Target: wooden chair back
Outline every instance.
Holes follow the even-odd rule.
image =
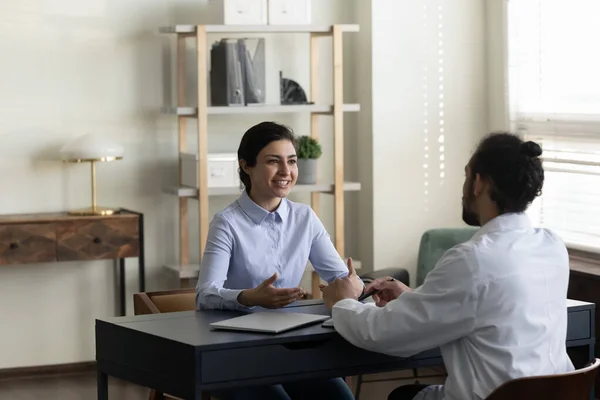
[[[175,290],[135,293],[134,296],[134,314],[139,315],[163,313],[186,311],[192,311],[196,309],[195,302],[195,298],[196,294],[195,289],[177,289]],[[149,400],[175,400],[175,398],[156,391],[151,389],[149,396]],[[203,400],[211,400],[210,393],[203,393]]]
[[[134,293],[134,311],[135,315],[189,311],[195,310],[195,289],[178,289],[174,290],[150,292]]]
[[[517,400],[542,399],[549,400],[589,400],[591,391],[594,385],[597,369],[600,365],[600,359],[596,358],[588,366],[568,373],[552,375],[518,378],[505,383],[496,389],[493,393],[488,396],[486,400],[506,400],[504,399]]]

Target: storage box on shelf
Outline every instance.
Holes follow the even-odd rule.
[[[207,169],[209,192],[211,188],[228,188],[237,189],[238,194],[240,191],[240,182],[238,170],[238,162],[236,153],[209,153]],[[181,175],[181,180],[182,186],[188,187],[197,188],[199,184],[198,173],[198,155],[191,153],[180,153],[182,166]]]
[[[311,4],[311,0],[269,0],[268,5],[268,19],[270,25],[297,25],[310,24],[312,15]]]
[[[268,20],[268,9],[267,0],[223,0],[223,8],[224,24],[229,25],[266,25]]]
[[[299,25],[310,24],[312,17],[311,0],[223,0],[223,23],[226,25],[266,25],[267,23],[271,25]]]
[[[184,287],[190,284],[190,279],[198,278],[199,266],[189,262],[189,244],[188,199],[197,199],[199,222],[199,253],[201,258],[204,251],[209,224],[209,214],[208,210],[209,196],[238,195],[241,191],[239,185],[221,186],[212,184],[210,173],[211,157],[208,153],[208,119],[210,115],[242,114],[305,113],[311,117],[311,137],[318,139],[318,118],[323,117],[333,117],[333,149],[334,177],[333,182],[318,182],[314,185],[297,185],[292,192],[311,192],[311,207],[319,214],[320,208],[320,194],[325,193],[334,195],[334,229],[331,233],[337,250],[341,256],[345,256],[344,237],[344,195],[346,191],[360,190],[360,183],[344,181],[344,152],[343,113],[348,112],[357,112],[361,109],[359,104],[343,104],[343,32],[359,32],[359,25],[266,25],[178,25],[159,28],[160,33],[177,34],[177,76],[178,98],[177,105],[164,107],[162,111],[178,116],[179,185],[166,190],[179,197],[180,232],[179,263],[166,266],[167,270],[175,272]],[[209,106],[208,35],[212,33],[257,33],[264,34],[287,33],[309,34],[310,38],[310,104],[302,105],[260,104],[249,106]],[[330,66],[333,70],[333,104],[322,104],[317,97],[318,88],[323,85],[318,80],[319,65],[317,55],[319,41],[328,39],[333,41],[333,62]],[[187,38],[195,39],[196,48],[197,106],[193,107],[185,103],[186,76],[185,55]],[[197,148],[192,150],[187,147],[187,121],[190,117],[197,119]],[[318,275],[312,272],[312,292],[314,296],[320,296]],[[195,168],[196,174],[190,173]]]

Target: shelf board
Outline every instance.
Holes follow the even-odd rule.
[[[327,33],[332,32],[334,26],[330,25],[204,25],[207,33]],[[196,25],[175,25],[171,26],[160,27],[158,32],[169,34],[189,34],[196,33]],[[358,24],[342,24],[341,28],[343,32],[359,32],[360,28]]]
[[[187,264],[185,265],[171,264],[168,265],[164,265],[164,268],[171,273],[173,273],[180,279],[197,279],[199,272],[199,264]]]
[[[197,279],[199,275],[199,264],[188,264],[184,265],[172,264],[164,265],[164,267],[168,272],[176,275],[180,279]],[[356,271],[361,270],[362,266],[360,261],[353,259],[353,265]],[[305,270],[306,272],[310,272],[315,271],[309,261]],[[346,264],[348,259],[345,259]]]
[[[333,113],[333,105],[282,105],[276,104],[268,105],[234,106],[211,106],[207,108],[208,115],[243,114],[258,114],[281,113],[296,113],[305,112],[329,114]],[[181,116],[196,117],[197,113],[197,107],[162,107],[161,112],[168,114],[175,114]],[[343,112],[356,112],[360,111],[360,104],[343,104]]]
[[[333,194],[335,185],[331,184],[315,184],[313,185],[296,185],[291,191],[292,193],[309,192],[316,192]],[[186,186],[167,188],[165,192],[179,196],[180,197],[197,198],[198,196],[198,188]],[[243,190],[237,187],[212,187],[208,189],[208,196],[240,195]],[[344,191],[359,191],[362,185],[358,182],[344,182]]]

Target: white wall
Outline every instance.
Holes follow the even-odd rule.
[[[372,193],[364,192],[361,196],[372,196],[373,208],[373,235],[360,239],[366,241],[373,240],[373,265],[377,269],[393,266],[408,268],[414,284],[417,253],[421,233],[428,228],[461,225],[461,189],[464,177],[463,169],[475,144],[485,132],[487,126],[484,18],[484,0],[456,0],[451,3],[441,0],[429,0],[418,2],[403,0],[372,0],[372,146],[373,150]],[[445,142],[439,141],[441,134]]]
[[[358,0],[355,4],[355,14],[356,22],[362,27],[360,32],[354,39],[356,57],[354,61],[354,71],[356,78],[354,82],[355,93],[361,105],[361,112],[359,118],[352,125],[356,139],[356,147],[353,164],[356,168],[355,173],[361,183],[361,190],[356,197],[357,224],[355,226],[358,234],[356,248],[364,269],[370,271],[378,268],[374,263],[374,219],[373,206],[374,202],[373,181],[374,155],[373,148],[374,137],[373,122],[373,64],[372,55],[373,49],[372,34],[373,22],[372,6],[373,0]]]
[[[507,99],[508,87],[507,42],[507,14],[508,0],[489,0],[485,3],[486,11],[486,45],[487,81],[488,131],[510,130],[508,103]]]
[[[57,158],[60,147],[75,136],[88,132],[116,135],[126,147],[126,158],[122,161],[98,166],[99,203],[130,208],[145,212],[146,225],[147,290],[175,288],[179,282],[165,278],[162,265],[176,261],[178,245],[177,199],[162,193],[162,187],[176,182],[177,150],[176,118],[158,113],[161,105],[174,103],[176,93],[173,85],[175,39],[157,34],[158,26],[173,24],[220,23],[220,1],[194,0],[91,0],[81,1],[5,0],[0,7],[0,46],[3,56],[0,65],[0,174],[3,191],[0,203],[0,213],[5,214],[64,210],[89,205],[89,165],[63,165]],[[94,318],[116,315],[117,309],[112,261],[7,266],[0,268],[0,308],[3,321],[0,331],[0,368],[76,362],[94,360]],[[270,60],[269,93],[277,92],[277,72],[280,67],[308,89],[308,35],[269,36]],[[209,151],[236,151],[240,136],[250,125],[265,119],[273,119],[293,125],[297,134],[308,134],[308,117],[268,115],[254,118],[211,117]],[[351,22],[346,0],[314,1],[313,20],[316,24]],[[127,290],[128,314],[132,314],[131,294],[137,291],[137,259],[127,261]],[[330,99],[331,67],[321,71],[323,101]],[[330,119],[323,117],[322,131],[325,153],[331,153]],[[324,195],[322,214],[327,227],[332,228],[332,200]],[[192,261],[198,260],[196,214],[192,211]],[[211,215],[235,198],[211,199],[210,210]],[[320,51],[323,63],[331,63],[331,44],[324,43]],[[321,161],[325,179],[331,176],[331,157],[325,155]],[[190,134],[190,146],[196,146]]]

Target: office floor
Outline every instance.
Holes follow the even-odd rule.
[[[46,377],[24,378],[19,378],[0,380],[0,399],[21,400],[52,399],[69,400],[90,400],[96,398],[96,373],[80,373],[68,375]],[[412,383],[410,371],[399,371],[392,373],[370,375],[365,378],[360,395],[360,399],[369,400],[385,400],[390,392],[400,385]],[[148,389],[114,379],[109,377],[109,400],[148,400]],[[442,377],[421,379],[421,383],[439,384],[444,382]],[[393,381],[371,382],[366,381],[391,377]],[[426,374],[439,373],[439,371],[425,370],[420,370],[420,374]]]

